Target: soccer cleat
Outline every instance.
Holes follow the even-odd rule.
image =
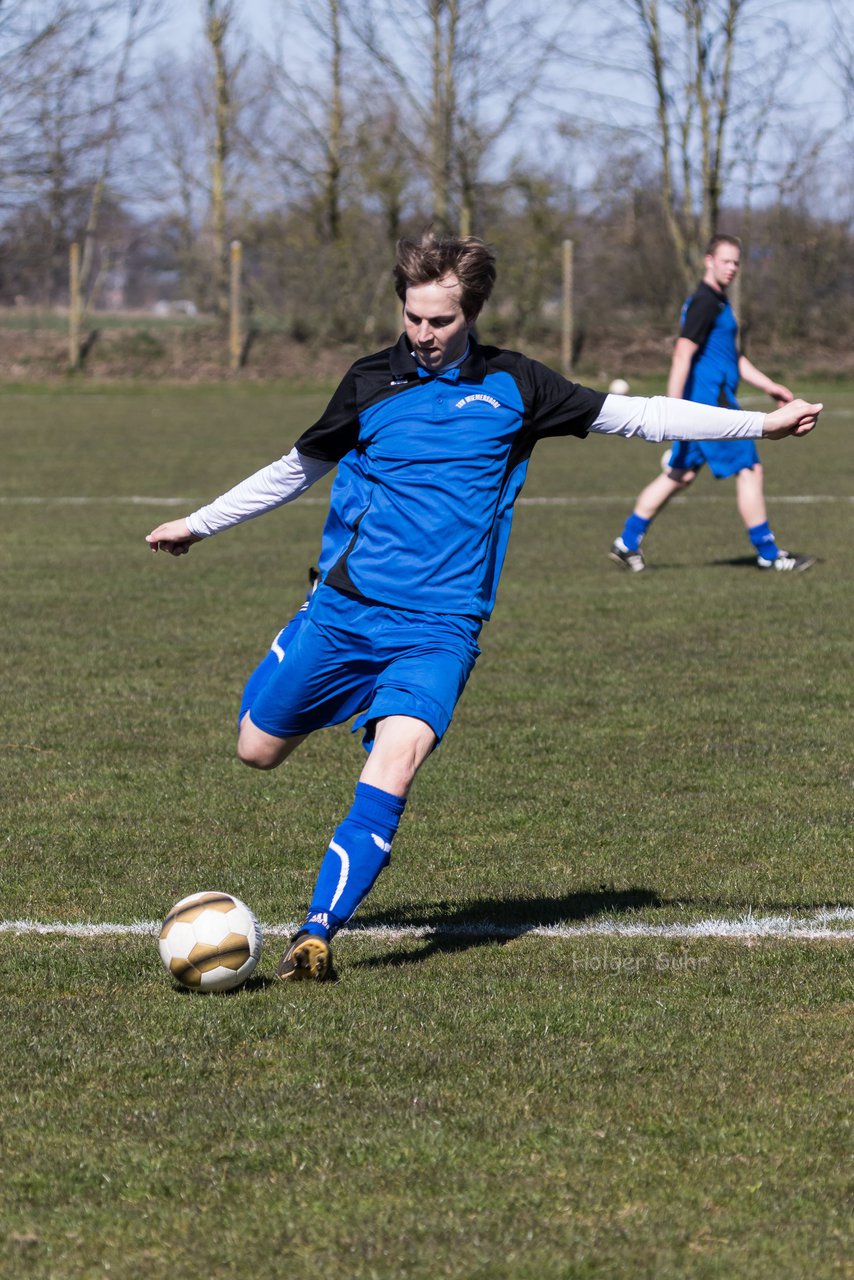
[[[324,938],[301,930],[294,937],[287,948],[276,971],[276,978],[285,981],[324,981],[334,978],[331,946]]]
[[[629,550],[620,538],[613,543],[609,553],[610,558],[616,563],[630,571],[635,573],[643,571],[646,567],[644,556],[639,548],[635,550]]]
[[[794,556],[785,551],[781,550],[779,555],[775,560],[770,560],[757,556],[757,565],[760,570],[767,571],[781,571],[802,572],[813,566],[816,562],[816,557],[808,555]]]

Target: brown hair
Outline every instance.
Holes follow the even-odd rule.
[[[712,256],[720,245],[725,244],[729,244],[735,247],[741,251],[742,247],[742,243],[739,237],[728,234],[716,234],[710,240],[705,251],[705,256]]]
[[[403,303],[408,287],[436,281],[449,274],[454,274],[461,284],[461,308],[468,322],[476,319],[491,293],[496,277],[496,261],[494,252],[482,241],[474,237],[461,238],[436,236],[430,228],[422,234],[420,241],[404,238],[398,241],[395,266],[393,270],[396,292]]]

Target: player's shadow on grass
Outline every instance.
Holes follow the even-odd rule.
[[[744,568],[758,573],[756,555],[745,555],[724,559],[719,559],[709,562],[711,567],[733,567]],[[817,565],[822,563],[821,559],[817,558],[815,562]]]
[[[744,555],[734,557],[717,559],[706,561],[695,560],[690,562],[658,561],[647,564],[644,575],[665,572],[695,571],[699,568],[721,568],[725,567],[748,568],[756,571],[756,556]]]
[[[404,923],[395,912],[376,912],[361,919],[351,932],[358,937],[359,927],[410,930],[432,930],[427,936],[413,936],[400,940],[405,944],[395,951],[353,962],[353,967],[380,967],[421,963],[436,954],[448,954],[495,943],[506,944],[536,929],[582,923],[603,915],[612,915],[653,907],[666,907],[668,903],[652,890],[642,888],[579,891],[560,897],[537,897],[485,899],[454,909],[443,903],[433,904],[419,914],[408,915]]]
[[[709,562],[710,567],[729,567],[748,568],[756,572],[758,576],[756,555],[747,555],[716,559]]]

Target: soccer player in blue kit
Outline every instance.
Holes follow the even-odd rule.
[[[351,807],[328,843],[305,922],[288,945],[277,972],[281,980],[325,980],[333,975],[330,941],[361,903],[390,857],[391,848],[416,772],[441,740],[478,655],[478,634],[492,609],[517,497],[536,441],[549,436],[585,437],[590,430],[651,440],[801,436],[812,430],[822,406],[796,401],[768,415],[690,405],[680,401],[609,396],[577,385],[519,353],[478,344],[472,329],[495,283],[495,259],[490,249],[476,238],[438,238],[428,231],[419,241],[400,241],[393,275],[402,304],[404,332],[395,346],[357,361],[346,374],[320,419],[300,436],[289,453],[186,518],[163,523],[146,537],[151,548],[181,555],[195,542],[295,499],[324,474],[336,468],[322,543],[319,582],[303,608],[280,633],[247,683],[240,711],[237,750],[243,763],[261,769],[274,769],[313,731],[354,717],[368,751]]]
[[[736,409],[739,379],[743,379],[783,405],[794,397],[788,388],[771,380],[738,351],[738,325],[726,292],[740,268],[741,244],[737,237],[715,235],[706,249],[704,278],[682,307],[680,333],[674,348],[666,396]],[[735,476],[737,506],[756,554],[756,566],[762,570],[802,572],[815,564],[815,556],[793,555],[780,549],[768,522],[765,500],[763,470],[754,441],[748,439],[677,442],[665,457],[664,471],[644,488],[609,554],[616,563],[633,572],[642,572],[647,565],[640,545],[651,523],[672,497],[687,490],[706,462],[717,479]]]

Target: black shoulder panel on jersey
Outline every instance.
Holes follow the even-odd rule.
[[[601,411],[606,395],[572,382],[547,366],[521,353],[491,347],[479,348],[486,363],[487,373],[506,372],[512,376],[523,400],[524,411],[523,422],[511,449],[507,465],[508,473],[531,454],[538,440],[550,437],[572,435],[584,439]]]
[[[471,342],[471,349],[460,370],[461,378],[469,382],[483,382],[491,373],[506,372],[513,378],[523,402],[523,423],[513,452],[516,459],[530,453],[539,438],[564,435],[586,436],[601,409],[605,395],[570,381],[553,370],[521,353]],[[295,446],[300,453],[323,461],[336,462],[358,445],[360,413],[369,406],[420,384],[418,367],[403,334],[395,346],[362,358],[351,366],[320,419],[300,436]]]
[[[502,370],[508,372],[514,378],[523,400],[527,431],[536,439],[564,435],[586,436],[604,404],[605,393],[598,392],[571,381],[549,367],[520,353],[492,348],[482,348],[489,372]]]
[[[337,462],[356,445],[358,434],[358,419],[355,390],[355,366],[351,366],[340,383],[320,418],[299,437],[295,443],[297,451],[309,457],[328,462]]]
[[[323,461],[336,462],[358,445],[360,412],[369,406],[418,383],[417,365],[409,349],[404,334],[395,346],[361,358],[352,365],[341,382],[321,417],[299,437],[294,446],[301,453]]]
[[[702,281],[694,294],[690,297],[684,307],[679,336],[686,338],[700,347],[704,346],[718,317],[726,304],[726,296]]]

